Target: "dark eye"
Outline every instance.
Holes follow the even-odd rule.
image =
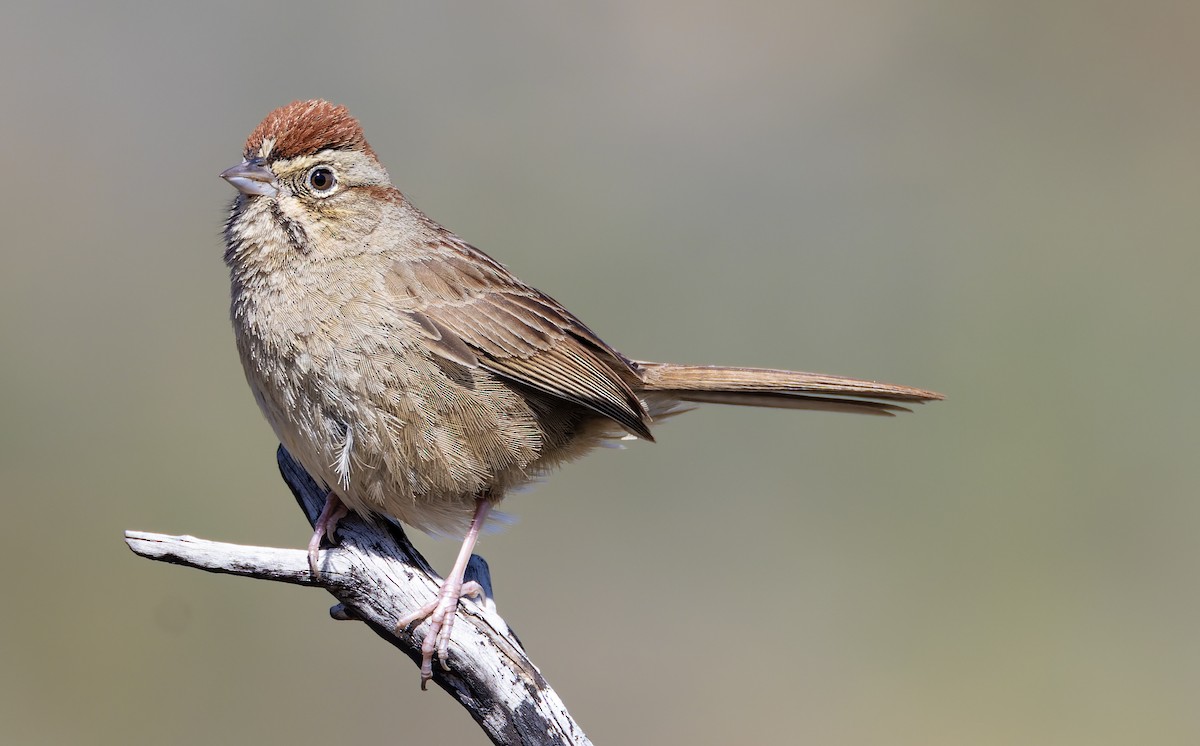
[[[329,193],[336,185],[336,177],[333,170],[327,166],[317,166],[309,171],[306,178],[307,185],[314,191],[320,193]]]

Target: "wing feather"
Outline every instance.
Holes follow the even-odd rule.
[[[447,240],[428,247],[424,255],[397,260],[390,269],[389,286],[421,331],[421,340],[433,354],[462,365],[479,366],[512,381],[583,406],[613,420],[632,433],[651,440],[649,414],[628,383],[639,379],[632,365],[553,299],[521,282],[499,264],[471,246]]]

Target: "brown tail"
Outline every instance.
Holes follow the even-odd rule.
[[[659,392],[680,401],[860,413],[890,416],[908,408],[888,402],[920,402],[943,399],[942,395],[934,392],[903,386],[822,374],[781,370],[731,367],[681,365],[637,361],[646,392]]]

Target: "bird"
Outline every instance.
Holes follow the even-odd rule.
[[[494,506],[513,490],[615,438],[654,440],[652,425],[695,404],[711,403],[892,416],[909,405],[944,398],[934,391],[833,375],[758,368],[672,364],[626,358],[551,296],[528,285],[494,259],[426,216],[399,191],[347,108],[318,99],[292,102],[269,113],[245,140],[241,162],[219,174],[237,190],[224,225],[224,258],[232,280],[230,313],[237,348],[252,395],[282,445],[329,493],[308,545],[310,570],[318,577],[318,549],[349,510],[372,521],[381,516],[432,534],[462,537],[461,551],[435,598],[397,621],[397,635],[428,625],[422,642],[421,687],[431,679],[434,655],[446,670],[451,631],[461,598],[480,595],[478,584],[463,582],[466,564]]]

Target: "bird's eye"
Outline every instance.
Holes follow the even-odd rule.
[[[325,194],[331,192],[336,185],[336,177],[334,171],[327,166],[318,166],[311,169],[308,173],[306,179],[307,184],[314,192]]]

